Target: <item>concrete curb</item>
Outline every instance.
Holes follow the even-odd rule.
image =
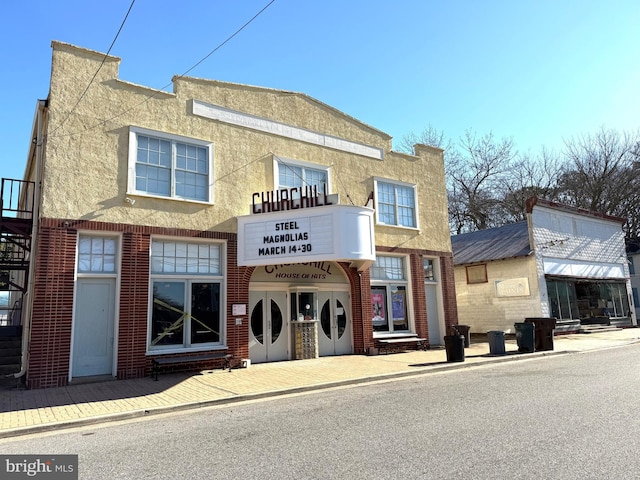
[[[74,420],[63,421],[10,429],[0,431],[0,439],[29,435],[102,424],[112,422],[137,419],[176,412],[180,412],[268,398],[273,398],[353,385],[368,384],[383,381],[390,381],[404,378],[480,367],[498,363],[527,360],[548,356],[582,352],[563,350],[561,351],[546,351],[527,353],[509,353],[504,355],[488,356],[486,360],[471,362],[453,362],[445,364],[430,365],[426,364],[420,369],[369,376],[269,391],[251,394],[244,394],[223,398],[178,404],[174,405],[102,415]]]

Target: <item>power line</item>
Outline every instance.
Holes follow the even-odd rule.
[[[267,4],[249,20],[228,37],[205,56],[183,73],[175,78],[179,79],[185,76],[208,58],[242,31],[277,0],[272,0]],[[136,109],[150,100],[170,86],[174,82],[170,82],[154,92],[154,93],[135,105],[107,119],[105,119],[92,126],[85,129],[85,130],[58,136],[59,137],[78,135],[102,126],[108,122]]]
[[[126,22],[136,0],[132,0],[129,8],[108,50],[105,54],[100,65],[94,74],[89,83],[75,104],[57,128],[51,132],[52,136],[59,128],[61,128],[75,110],[79,104],[86,94],[96,77],[99,72],[103,66],[110,53]]]
[[[213,54],[227,43],[232,39],[251,23],[277,0],[272,0],[242,26],[215,48],[199,61],[187,70],[181,75],[177,78],[181,78],[183,77],[202,63]]]

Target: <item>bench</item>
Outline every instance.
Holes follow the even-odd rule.
[[[234,355],[222,352],[220,353],[210,353],[201,355],[172,357],[158,357],[152,359],[152,376],[157,382],[159,370],[161,365],[180,364],[194,363],[216,359],[223,359],[223,370],[227,369],[231,370],[231,361]]]
[[[397,337],[395,338],[389,338],[377,339],[378,348],[381,353],[383,351],[387,353],[391,350],[396,350],[402,347],[405,347],[411,344],[415,345],[416,349],[427,350],[427,339],[418,337]]]

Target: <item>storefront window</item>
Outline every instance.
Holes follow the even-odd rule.
[[[151,311],[149,349],[192,348],[208,344],[223,344],[223,332],[222,265],[221,261],[223,249],[220,243],[191,243],[175,241],[154,240],[152,244],[151,259]]]
[[[551,306],[552,316],[561,320],[566,320],[577,319],[579,310],[576,298],[575,286],[573,282],[565,281],[554,281],[548,282],[549,296]]]
[[[561,320],[579,319],[583,321],[596,320],[608,321],[613,318],[622,318],[630,316],[630,308],[625,284],[621,282],[585,281],[547,279],[547,286],[551,315]]]
[[[381,333],[406,332],[410,330],[408,299],[408,282],[406,278],[404,257],[394,257],[378,256],[375,263],[371,268],[371,297],[373,317],[372,319],[373,331]]]

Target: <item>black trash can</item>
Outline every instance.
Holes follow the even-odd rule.
[[[554,350],[554,345],[553,341],[555,332],[556,322],[556,318],[525,318],[525,323],[531,323],[534,325],[535,335],[535,347],[536,351],[545,351]]]
[[[464,362],[465,358],[464,346],[465,339],[463,335],[444,335],[445,346],[446,352],[447,362]]]
[[[490,353],[492,355],[503,355],[506,353],[505,344],[505,335],[503,331],[489,331],[487,334],[488,338]]]
[[[464,336],[464,345],[467,349],[470,345],[470,328],[472,328],[468,325],[453,325],[452,328],[460,335]]]
[[[514,324],[518,349],[519,352],[524,353],[533,353],[535,350],[535,327],[533,323],[524,323],[516,323]]]

